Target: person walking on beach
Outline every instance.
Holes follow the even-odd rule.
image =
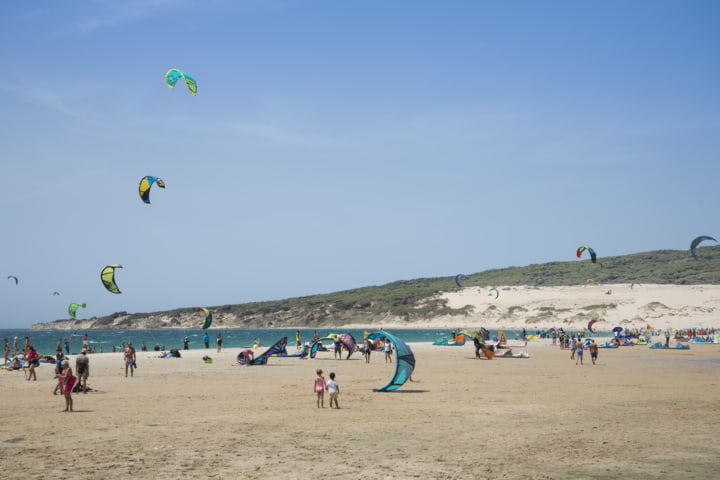
[[[573,336],[570,342],[570,346],[571,354],[570,360],[575,359],[576,350],[577,342],[576,338]]]
[[[67,359],[61,362],[62,373],[57,376],[62,387],[62,391],[64,395],[66,408],[65,408],[64,412],[73,412],[73,403],[72,394],[77,378],[73,376],[73,372]]]
[[[31,380],[36,381],[37,379],[35,368],[39,366],[39,355],[33,346],[29,344],[27,353],[28,367],[28,376],[27,381]]]
[[[76,359],[76,371],[78,379],[81,383],[83,393],[87,393],[87,379],[89,375],[89,358],[87,355],[87,349],[83,349],[80,354]]]
[[[206,349],[209,349],[209,344],[210,338],[208,333],[206,331],[203,337],[203,341]]]
[[[296,342],[296,347],[298,350],[302,348],[301,335],[300,331],[301,330],[297,329],[295,334]]]
[[[10,363],[10,346],[9,341],[6,337],[4,340],[4,364],[6,364]]]
[[[598,355],[598,346],[595,342],[594,340],[591,340],[588,348],[590,353],[591,359],[593,365],[597,363],[596,362]]]
[[[326,387],[329,393],[330,399],[330,408],[333,409],[333,402],[338,410],[339,409],[338,400],[338,396],[340,392],[340,388],[338,383],[335,379],[335,373],[331,372],[329,375],[330,379],[327,383]]]
[[[316,377],[313,383],[313,390],[317,396],[317,408],[324,408],[324,392],[326,388],[326,383],[324,378],[322,375],[322,369],[316,369]]]
[[[132,347],[132,343],[128,341],[128,345],[123,354],[125,366],[125,377],[129,376],[128,375],[128,369],[131,377],[134,376],[134,369],[136,365],[136,350]]]
[[[576,345],[576,349],[575,353],[577,358],[576,359],[576,366],[578,363],[583,366],[583,344],[581,341],[577,341]]]
[[[222,348],[222,341],[223,341],[221,333],[218,333],[217,340],[216,338],[217,346],[217,351],[218,353],[221,352]]]
[[[384,344],[385,362],[388,363],[393,363],[392,358],[392,352],[393,352],[391,343],[386,337]]]
[[[369,338],[365,340],[364,354],[365,360],[366,363],[370,363],[370,358],[373,347],[373,343],[371,339]]]

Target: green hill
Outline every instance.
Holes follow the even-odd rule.
[[[242,328],[279,327],[291,326],[316,327],[356,323],[373,324],[389,319],[411,322],[443,315],[463,315],[464,309],[450,309],[444,301],[434,295],[439,292],[457,289],[453,276],[398,281],[380,286],[371,286],[325,294],[270,301],[209,307],[214,314],[217,326]],[[464,287],[520,286],[553,286],[584,285],[590,282],[601,284],[672,284],[677,285],[720,284],[720,245],[699,248],[697,257],[691,257],[688,251],[662,250],[612,257],[600,257],[595,265],[590,260],[557,262],[489,270],[472,274],[462,282]],[[67,328],[68,321],[78,328],[129,328],[198,327],[200,322],[195,308],[179,308],[174,310],[150,313],[134,313],[120,312],[104,317],[80,321],[59,320],[48,324],[38,324],[32,328]]]

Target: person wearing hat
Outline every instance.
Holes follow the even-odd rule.
[[[65,398],[66,406],[64,412],[73,412],[73,406],[72,391],[75,385],[77,378],[73,374],[69,361],[66,359],[61,362],[62,373],[56,377],[62,385],[62,390]]]
[[[87,393],[87,379],[89,375],[89,358],[87,355],[87,349],[82,349],[81,353],[76,359],[76,370],[79,381],[81,382],[83,393]]]

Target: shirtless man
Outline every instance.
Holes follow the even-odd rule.
[[[132,347],[132,342],[128,342],[128,346],[124,351],[125,373],[125,377],[129,376],[128,375],[128,370],[129,368],[131,378],[133,374],[135,366],[136,356],[136,352],[133,346]]]
[[[81,353],[76,359],[76,373],[78,378],[81,383],[83,393],[87,393],[87,379],[89,375],[89,358],[86,349],[82,349]]]

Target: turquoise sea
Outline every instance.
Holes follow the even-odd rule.
[[[99,352],[101,348],[106,353],[112,351],[113,345],[119,348],[121,344],[131,342],[139,350],[142,341],[151,350],[157,345],[166,349],[176,348],[182,349],[184,336],[189,337],[189,349],[205,349],[202,338],[205,331],[198,329],[145,329],[68,331],[59,330],[2,329],[0,333],[0,339],[8,338],[12,346],[13,338],[17,336],[20,349],[24,344],[24,337],[28,336],[40,354],[55,354],[58,339],[70,338],[70,353],[80,353],[83,335],[87,334],[89,344]],[[284,336],[288,337],[288,345],[295,345],[295,329],[228,329],[209,329],[210,348],[216,348],[216,339],[218,334],[222,334],[224,348],[251,347],[255,339],[259,339],[262,345],[269,346]],[[386,329],[406,342],[433,342],[439,338],[449,338],[452,334],[452,329]],[[367,329],[339,329],[317,329],[319,336],[324,337],[331,333],[350,333],[359,341]],[[300,329],[302,342],[312,341],[315,329]],[[519,331],[504,330],[509,340],[514,340]],[[497,335],[497,330],[491,330],[491,338]],[[536,334],[533,330],[527,334]]]

